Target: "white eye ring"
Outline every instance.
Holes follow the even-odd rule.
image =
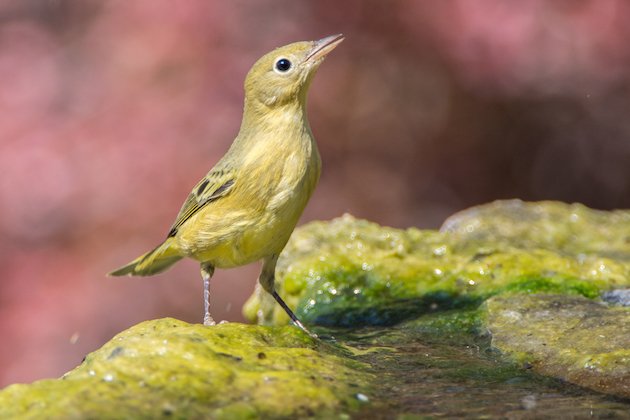
[[[284,57],[280,57],[274,61],[273,69],[276,73],[281,74],[285,74],[289,72],[293,67],[293,63],[288,59]]]

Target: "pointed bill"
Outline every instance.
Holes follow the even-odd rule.
[[[344,36],[341,34],[336,34],[321,39],[315,42],[312,50],[307,57],[305,61],[317,61],[325,56],[329,53],[339,44],[344,40]]]

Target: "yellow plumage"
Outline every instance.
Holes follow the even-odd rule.
[[[344,39],[336,34],[318,41],[293,43],[270,52],[257,61],[246,77],[244,116],[239,133],[227,153],[203,179],[195,186],[182,207],[165,241],[156,248],[110,274],[144,276],[162,272],[183,257],[190,257],[200,262],[205,287],[206,303],[205,324],[214,323],[208,312],[208,282],[215,268],[230,268],[263,259],[263,267],[259,280],[264,289],[273,295],[297,325],[305,329],[275,291],[273,284],[276,261],[290,236],[319,179],[321,164],[319,155],[306,115],[306,95],[313,76],[326,55]]]

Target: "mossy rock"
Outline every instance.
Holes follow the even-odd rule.
[[[292,418],[304,416],[326,417],[356,410],[362,403],[356,396],[370,393],[367,386],[370,378],[361,364],[331,352],[330,347],[309,337],[295,327],[264,327],[231,323],[208,327],[193,325],[172,319],[160,319],[139,324],[119,334],[101,348],[88,356],[80,366],[58,379],[42,380],[29,385],[11,385],[0,392],[0,418],[15,419],[61,418],[65,419],[174,418]]]
[[[441,231],[388,228],[347,216],[328,222],[314,222],[296,230],[279,262],[277,284],[279,292],[307,323],[352,329],[319,328],[326,340],[315,340],[292,326],[250,326],[232,323],[208,327],[168,319],[148,321],[119,334],[62,378],[10,386],[0,392],[0,418],[345,418],[413,418],[418,415],[456,418],[468,415],[489,418],[579,418],[586,414],[612,419],[627,414],[629,403],[556,381],[562,379],[592,389],[628,399],[628,308],[607,306],[598,299],[600,295],[623,306],[630,281],[629,212],[597,212],[578,205],[509,201],[473,208],[448,219]],[[284,324],[288,321],[282,309],[265,293],[257,291],[247,304],[246,313],[263,324]]]
[[[595,211],[582,206],[554,202],[528,203],[514,200],[497,202],[467,210],[448,219],[441,231],[411,229],[403,230],[384,227],[347,215],[329,222],[312,222],[296,230],[279,261],[276,280],[279,292],[306,323],[333,326],[388,325],[432,311],[458,308],[475,307],[491,296],[504,293],[546,293],[575,294],[595,299],[604,291],[630,286],[630,211],[607,212]],[[245,316],[262,324],[285,324],[289,319],[266,293],[257,290],[245,306]]]
[[[611,260],[630,261],[630,210],[604,211],[595,210],[578,203],[570,204],[552,201],[538,202],[524,202],[520,200],[504,200],[470,208],[452,216],[444,222],[441,231],[453,234],[457,237],[461,246],[476,246],[480,243],[508,245],[520,249],[545,249],[579,258],[591,256],[605,257]]]
[[[630,399],[630,308],[614,307],[579,296],[553,295],[521,295],[499,296],[489,299],[482,307],[486,319],[485,324],[492,335],[492,345],[516,360],[532,368],[537,372],[609,394]]]

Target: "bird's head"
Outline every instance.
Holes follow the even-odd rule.
[[[245,82],[245,93],[247,102],[260,104],[270,108],[281,106],[290,103],[304,103],[309,85],[317,69],[324,59],[344,38],[341,34],[326,37],[317,41],[296,42],[276,49],[265,55],[256,62],[247,75]]]

